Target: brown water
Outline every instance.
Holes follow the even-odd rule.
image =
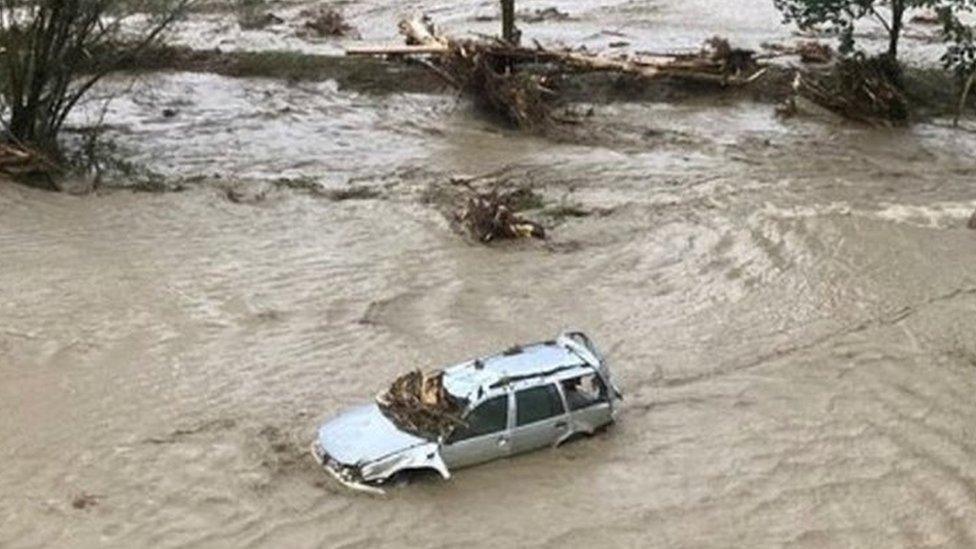
[[[445,546],[866,547],[976,547],[976,234],[963,227],[974,206],[975,136],[927,124],[905,131],[868,130],[815,119],[775,120],[771,106],[702,99],[674,104],[599,105],[588,124],[600,135],[618,136],[603,146],[559,144],[499,130],[447,96],[365,96],[333,86],[224,79],[207,75],[165,74],[145,78],[139,94],[115,102],[107,118],[124,150],[165,174],[212,176],[182,193],[138,194],[122,191],[77,197],[0,184],[0,546],[250,546],[307,547]],[[595,439],[458,472],[452,481],[422,483],[378,499],[334,489],[306,452],[316,425],[342,408],[368,399],[395,375],[411,367],[443,365],[522,341],[542,340],[567,327],[585,328],[606,350],[627,397],[618,424]],[[423,200],[455,174],[497,171],[533,186],[551,203],[573,203],[608,213],[554,223],[551,242],[483,248],[458,239],[436,207]],[[655,4],[606,2],[600,13],[627,10],[679,20],[749,21],[726,9],[706,16],[705,2],[683,3],[680,11]],[[366,185],[381,192],[376,199],[336,202],[272,184],[278,176],[307,178],[324,187]],[[75,510],[71,501],[82,493],[97,496],[95,506]],[[248,204],[228,201],[226,188],[250,190]],[[173,120],[158,115],[166,105],[179,107]]]

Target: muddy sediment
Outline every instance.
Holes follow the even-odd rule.
[[[393,63],[378,59],[351,58],[339,55],[323,55],[286,51],[223,51],[219,49],[203,50],[180,47],[159,47],[148,50],[138,57],[129,60],[119,69],[131,72],[164,70],[215,74],[240,78],[275,78],[294,81],[334,81],[343,89],[375,93],[438,93],[444,90],[443,82],[421,66],[408,63]]]

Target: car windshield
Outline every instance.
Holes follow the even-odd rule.
[[[457,426],[465,423],[459,418],[467,405],[467,400],[455,397],[446,391],[443,385],[443,371],[424,373],[418,369],[398,377],[386,391],[377,397],[377,403],[384,414],[401,430],[432,440],[447,434]]]

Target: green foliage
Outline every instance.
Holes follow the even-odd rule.
[[[821,28],[837,35],[839,42],[839,51],[846,56],[864,54],[857,46],[855,38],[855,26],[861,19],[873,19],[882,25],[889,35],[889,42],[886,54],[893,67],[897,67],[898,45],[907,15],[913,10],[926,9],[933,10],[937,13],[946,47],[942,60],[944,66],[963,78],[969,77],[963,96],[964,100],[976,72],[976,33],[971,23],[976,6],[976,0],[773,0],[774,4],[783,14],[785,23],[794,23],[802,29]],[[892,73],[897,82],[897,73]]]
[[[957,0],[950,5],[938,6],[939,18],[943,26],[943,35],[948,47],[942,57],[943,64],[961,76],[972,74],[976,69],[976,33],[973,26],[963,23],[960,17],[964,14],[971,14],[976,8],[976,0]]]

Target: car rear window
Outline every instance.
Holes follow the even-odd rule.
[[[547,385],[523,390],[516,393],[517,413],[517,425],[522,426],[546,419],[557,415],[561,415],[564,411],[563,405],[557,389],[552,383]]]
[[[606,386],[597,374],[588,374],[578,377],[569,379],[562,381],[562,388],[569,408],[573,411],[589,407],[596,404],[603,403],[608,401],[608,394]]]

